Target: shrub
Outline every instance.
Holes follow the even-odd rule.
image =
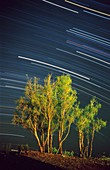
[[[52,152],[53,154],[57,154],[58,153],[58,149],[55,147],[53,147]]]
[[[64,151],[64,155],[70,156],[74,156],[74,152],[73,151],[69,152],[70,151]]]

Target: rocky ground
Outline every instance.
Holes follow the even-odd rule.
[[[106,170],[110,169],[110,159],[104,158],[95,158],[87,159],[76,157],[61,155],[57,154],[53,154],[43,153],[31,151],[32,152],[29,152],[27,156],[35,159],[44,163],[47,163],[53,165],[58,168],[58,167],[62,169],[71,170],[90,170],[88,169],[95,170],[100,170],[98,169],[102,170],[102,169]]]
[[[9,154],[0,153],[0,169],[3,170],[109,170],[110,168],[110,157],[109,159],[105,158],[99,158],[85,159],[77,157],[68,156],[55,154],[42,153],[35,151],[31,151],[27,153],[28,154],[23,153],[20,155],[11,153]]]

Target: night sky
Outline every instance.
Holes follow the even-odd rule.
[[[29,78],[36,76],[40,78],[39,83],[42,83],[44,78],[50,73],[52,73],[53,77],[64,74],[70,74],[73,81],[72,87],[77,90],[79,99],[83,108],[86,104],[87,105],[92,96],[96,96],[98,101],[102,104],[102,108],[99,111],[99,117],[106,121],[107,121],[107,126],[94,136],[95,138],[93,151],[94,155],[102,154],[104,152],[110,155],[110,77],[110,7],[108,1],[102,0],[70,0],[66,1],[62,0],[0,0],[0,16],[1,20],[0,27],[1,47],[0,54],[0,143],[11,143],[16,144],[28,143],[30,147],[35,148],[36,142],[34,138],[29,131],[25,130],[20,127],[15,127],[11,122],[16,104],[15,101],[24,93],[24,89],[27,79],[27,75]],[[78,152],[78,142],[77,133],[73,125],[70,134],[64,145],[64,149]]]

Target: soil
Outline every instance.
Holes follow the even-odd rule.
[[[104,158],[91,158],[91,159],[75,157],[56,154],[41,153],[37,151],[29,151],[31,152],[23,153],[23,151],[20,155],[17,153],[11,153],[7,154],[3,153],[0,154],[0,169],[3,170],[110,170],[110,159],[108,160]]]
[[[110,159],[108,160],[105,158],[89,158],[91,159],[86,158],[82,158],[70,156],[55,154],[42,153],[38,152],[30,151],[32,152],[29,152],[27,156],[35,159],[44,163],[47,163],[53,165],[58,168],[58,167],[62,169],[63,170],[63,169],[68,170],[103,170],[101,169],[106,170],[110,170]]]

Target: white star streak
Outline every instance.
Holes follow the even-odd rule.
[[[44,62],[30,58],[25,57],[21,56],[18,56],[18,58],[26,60],[31,61],[45,65],[58,69],[64,71],[68,73],[73,74],[79,77],[83,78],[87,80],[90,80],[90,78],[82,75],[75,72],[73,72],[64,68],[54,65]]]
[[[109,20],[110,20],[110,18],[96,14],[85,10],[83,10],[83,12],[96,16],[102,18]]]
[[[58,7],[72,12],[75,13],[77,13],[78,15],[79,12],[65,7],[54,3],[46,0],[42,0],[42,1],[50,4]]]
[[[86,87],[79,85],[79,84],[73,83],[73,85],[75,85],[81,88],[83,88],[84,90],[84,91],[80,89],[78,90],[83,91],[85,93],[89,94],[89,95],[94,96],[94,95],[92,95],[91,93],[95,94],[95,95],[99,96],[99,99],[102,100],[105,103],[107,104],[110,105],[110,102],[106,102],[105,100],[110,101],[110,99],[94,91],[89,89],[89,88],[86,88]],[[86,90],[89,91],[90,93],[87,93]],[[104,98],[102,99],[102,98]],[[104,100],[103,99],[104,99]]]
[[[19,90],[23,90],[24,91],[26,89],[14,86],[6,85],[3,87],[10,88]]]
[[[74,54],[70,52],[66,51],[62,49],[57,48],[55,49],[65,53],[76,56],[80,58],[82,58],[91,62],[93,62],[97,64],[101,65],[101,64],[93,61],[80,56]],[[85,82],[95,86],[99,88],[104,89],[106,91],[110,92],[109,90],[101,86],[89,81],[83,79],[84,82],[85,80]],[[108,68],[110,69],[109,67],[105,67]],[[102,66],[104,66],[103,64]]]
[[[17,80],[4,78],[0,78],[0,80],[8,81],[13,82],[24,84],[26,84],[26,82],[21,81]]]
[[[14,134],[6,133],[0,133],[0,136],[8,136],[19,137],[24,138],[26,136]]]
[[[0,116],[11,116],[12,117],[14,115],[10,114],[5,114],[7,113],[3,114],[5,113],[0,113]],[[2,124],[3,124],[3,123],[2,122]]]
[[[67,0],[64,1],[66,2],[79,7],[82,8],[83,8],[90,11],[98,13],[103,15],[108,16],[110,17],[110,14],[105,13],[91,8],[78,4]]]
[[[91,58],[97,60],[106,64],[110,65],[110,62],[105,61],[103,60],[90,55],[79,51],[75,51],[79,54],[81,54]]]
[[[110,67],[107,66],[92,60],[81,56],[68,51],[58,48],[56,48],[56,50],[69,54],[83,59],[94,63],[99,65],[108,69],[110,69]]]
[[[92,33],[86,31],[73,27],[73,30],[75,30],[82,33],[85,33],[85,35],[89,35],[95,38],[96,39],[98,39],[106,43],[110,44],[110,40],[104,37],[102,37],[98,35],[96,35]]]
[[[106,41],[95,37],[95,35],[92,35],[92,36],[88,33],[87,35],[87,31],[85,34],[83,31],[79,31],[72,29],[68,29],[70,30],[65,30],[68,32],[74,34],[78,36],[83,37],[85,38],[96,42],[107,46],[109,47],[110,46],[110,42],[108,42]]]

